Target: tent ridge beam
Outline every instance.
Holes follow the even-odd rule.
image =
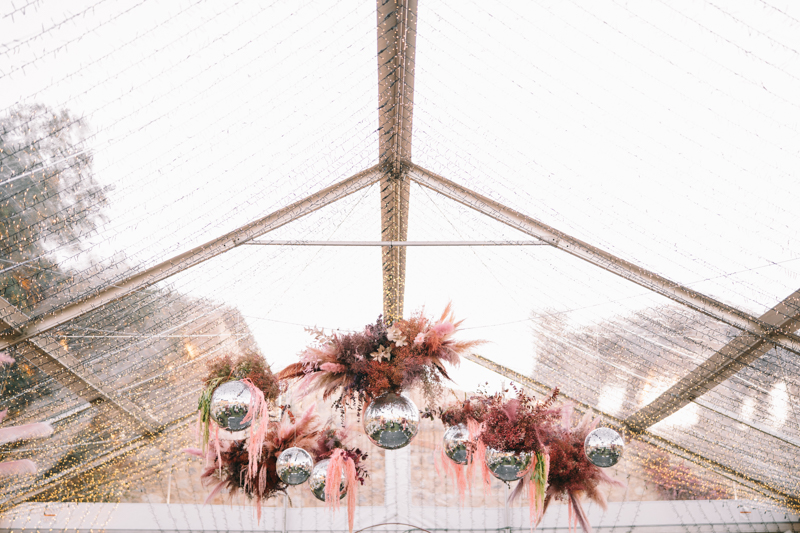
[[[377,0],[376,18],[377,24],[378,107],[379,113],[378,133],[379,137],[378,150],[379,162],[384,172],[381,182],[380,200],[381,212],[381,241],[406,241],[410,190],[404,161],[411,158],[416,36],[417,0]],[[383,247],[382,254],[383,313],[389,323],[402,317],[403,311],[406,257],[406,247]]]

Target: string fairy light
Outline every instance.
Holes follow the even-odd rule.
[[[41,472],[0,486],[0,513],[10,516],[34,502],[141,502],[156,519],[162,500],[176,513],[203,500],[197,465],[179,451],[193,445],[192,426],[203,363],[225,352],[258,348],[277,370],[308,341],[301,329],[331,323],[342,332],[375,318],[384,301],[405,312],[451,299],[471,329],[490,337],[486,359],[500,375],[534,379],[541,390],[558,384],[565,396],[619,426],[653,401],[664,403],[658,414],[643,416],[644,431],[626,433],[629,452],[614,473],[629,485],[608,497],[640,511],[652,500],[743,499],[797,513],[800,482],[794,465],[800,436],[800,368],[792,352],[774,347],[744,364],[722,348],[742,332],[547,247],[478,247],[470,250],[409,249],[404,271],[390,272],[386,294],[381,294],[380,251],[273,246],[236,249],[106,305],[7,350],[19,363],[0,373],[0,404],[13,424],[50,419],[56,430],[51,440],[0,447],[2,458],[36,458]],[[793,10],[757,0],[763,19],[716,4],[673,7],[657,0],[638,6],[570,2],[553,6],[420,0],[415,61],[400,68],[414,72],[413,163],[757,317],[795,290],[800,233],[793,229],[798,106],[785,92],[797,86],[797,43],[786,36],[798,19]],[[41,319],[187,250],[380,162],[381,131],[376,131],[375,6],[306,2],[298,5],[184,2],[148,21],[152,1],[114,5],[91,1],[62,13],[44,1],[8,7],[0,18],[35,29],[0,50],[0,123],[0,293],[4,319],[20,312],[21,322],[0,324],[5,333]],[[457,504],[446,485],[454,480],[432,474],[431,453],[441,440],[443,427],[427,421],[406,456],[371,453],[374,477],[359,497],[375,523],[392,504],[395,474],[407,465],[408,508],[427,507],[442,522]],[[407,216],[408,240],[519,240],[519,233],[419,185],[395,203]],[[381,226],[376,184],[275,230],[268,239],[376,239]],[[469,495],[462,513],[482,529],[524,529],[517,503],[506,511],[502,485]],[[713,356],[732,366],[731,374],[693,384],[694,399],[661,397],[690,371]],[[298,530],[332,530],[311,512],[320,504],[299,489],[290,493],[296,509],[282,511],[283,500],[266,502],[276,513],[302,511]],[[685,36],[669,18],[645,16],[663,7],[693,27]],[[153,419],[151,426],[125,413],[126,406]],[[50,510],[25,527],[49,527]],[[91,523],[89,508],[76,507],[80,522]],[[695,519],[713,520],[705,506]],[[769,43],[750,51],[751,38]]]

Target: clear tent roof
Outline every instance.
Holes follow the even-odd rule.
[[[411,151],[411,163],[729,307],[736,313],[758,318],[798,289],[800,245],[797,167],[800,142],[800,12],[791,5],[755,0],[729,5],[717,2],[496,2],[420,0],[416,20]],[[8,337],[35,322],[177,256],[381,163],[375,2],[175,2],[11,2],[0,9],[0,110],[4,123],[0,185],[6,239],[27,231],[23,245],[0,245],[2,296],[26,319]],[[451,300],[468,336],[488,340],[480,355],[622,423],[727,345],[742,330],[680,304],[410,180],[407,241],[528,241],[528,245],[407,248],[404,309],[437,313]],[[276,370],[293,361],[309,340],[305,327],[356,330],[383,311],[380,247],[240,246],[31,338],[51,352],[63,350],[133,408],[166,425],[192,414],[199,382],[180,377],[223,348],[230,338],[256,345]],[[652,443],[665,438],[669,449],[763,498],[800,498],[796,460],[800,439],[798,354],[786,343],[745,364],[709,392],[649,428]],[[141,435],[126,418],[104,403],[86,408],[86,400],[41,364],[8,403],[11,423],[56,418],[79,408],[83,422],[56,422],[55,441],[66,447],[82,443],[85,422],[109,437],[81,457],[86,467]],[[381,239],[381,183],[374,183],[259,237],[271,241],[375,241]],[[508,378],[468,361],[454,374],[457,388],[472,389],[489,378],[494,388]],[[41,476],[0,487],[3,505],[14,505],[51,480]],[[94,223],[60,238],[57,221],[69,218],[72,204]],[[14,341],[7,349],[19,360],[36,361],[32,343]],[[49,183],[43,202],[28,196],[36,183]],[[67,110],[70,115],[55,127],[41,117]]]

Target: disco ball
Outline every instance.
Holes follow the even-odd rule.
[[[290,485],[298,485],[304,483],[311,475],[314,466],[314,462],[310,454],[304,449],[297,447],[293,447],[283,451],[277,459],[276,468],[278,477],[284,482]]]
[[[444,452],[455,463],[463,465],[467,463],[469,452],[468,448],[469,444],[469,432],[465,424],[458,424],[449,427],[444,434],[443,440]]]
[[[331,459],[325,459],[315,464],[310,477],[309,483],[312,492],[317,499],[321,501],[325,501],[325,490],[327,479],[327,469]],[[346,475],[343,468],[340,483],[340,499],[344,497],[347,491],[346,482]]]
[[[514,481],[520,478],[530,465],[532,454],[529,452],[505,452],[487,447],[485,454],[485,461],[491,473],[497,478],[503,481],[508,482]]]
[[[388,393],[378,397],[368,405],[363,414],[363,424],[365,432],[373,444],[385,449],[398,449],[408,445],[417,433],[419,424],[419,411],[413,402],[404,396],[392,393]]]
[[[219,386],[214,392],[211,399],[210,410],[211,416],[220,427],[222,429],[232,432],[239,432],[249,427],[252,421],[242,422],[248,411],[251,398],[251,394],[249,389],[242,381],[230,381]]]
[[[614,466],[620,459],[623,453],[624,447],[624,442],[621,436],[615,431],[609,428],[602,427],[594,430],[587,435],[584,444],[585,453],[590,462],[599,467],[604,468]]]

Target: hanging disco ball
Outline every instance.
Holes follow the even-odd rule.
[[[325,490],[327,479],[327,472],[330,459],[325,459],[315,464],[312,470],[309,483],[312,492],[317,499],[324,502],[325,500]],[[340,499],[345,497],[347,491],[346,482],[346,475],[343,468],[340,483]]]
[[[467,464],[469,453],[469,432],[466,424],[458,424],[449,427],[444,433],[443,442],[444,451],[448,458],[458,464],[462,465]]]
[[[514,481],[521,478],[530,465],[532,454],[529,452],[505,452],[487,447],[485,454],[485,462],[491,473],[497,478],[503,481],[508,482]]]
[[[314,464],[313,457],[305,450],[298,447],[293,447],[283,451],[279,456],[276,463],[276,469],[278,477],[284,482],[289,485],[298,485],[304,483],[311,475]]]
[[[214,392],[211,399],[210,410],[211,416],[221,429],[233,432],[240,432],[250,426],[251,421],[243,422],[243,420],[249,410],[251,395],[249,388],[240,381],[230,381],[219,386]]]
[[[363,412],[363,424],[365,432],[373,444],[385,449],[398,449],[408,445],[417,433],[419,424],[419,411],[413,402],[407,397],[392,393],[386,393],[373,400]]]
[[[584,450],[586,455],[590,462],[599,467],[604,468],[613,466],[619,461],[622,456],[624,448],[624,442],[621,436],[615,430],[608,428],[602,427],[594,430],[587,435],[584,444]]]

